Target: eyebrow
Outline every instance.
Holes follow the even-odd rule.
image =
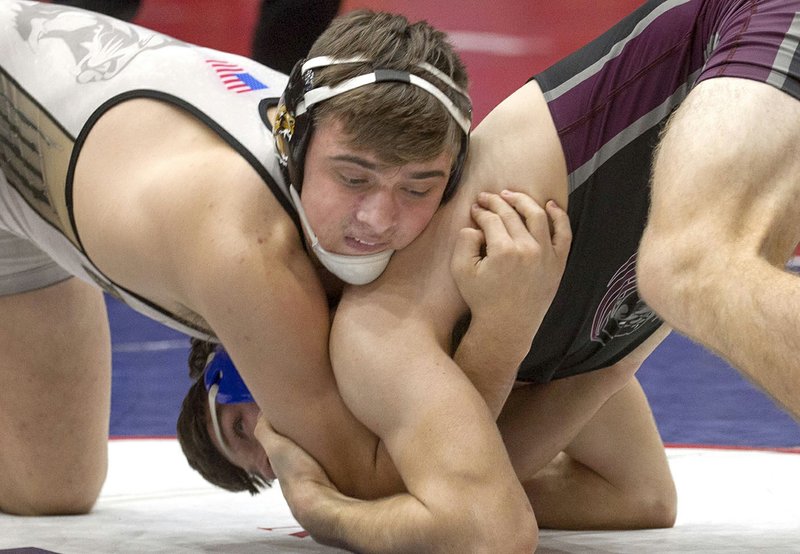
[[[331,156],[332,161],[338,161],[351,163],[372,171],[377,171],[380,169],[380,165],[358,156],[345,154]],[[444,171],[438,170],[429,170],[425,171],[419,171],[410,173],[410,178],[417,180],[423,180],[427,179],[447,176]]]

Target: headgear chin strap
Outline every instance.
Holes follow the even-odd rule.
[[[367,284],[378,278],[386,268],[395,250],[390,249],[367,255],[348,255],[329,252],[322,247],[307,218],[299,195],[292,184],[289,189],[292,200],[297,211],[307,239],[314,253],[322,265],[337,277],[348,284],[357,285]]]
[[[402,82],[422,89],[437,98],[448,111],[463,131],[460,149],[452,168],[449,180],[442,197],[444,202],[452,194],[460,177],[467,154],[471,121],[471,110],[463,111],[437,86],[416,74],[399,70],[377,68],[370,72],[347,79],[336,85],[315,87],[313,70],[334,65],[370,62],[368,58],[358,57],[338,59],[327,56],[320,56],[306,60],[300,60],[293,69],[279,103],[273,132],[280,163],[288,182],[301,191],[303,177],[304,157],[313,127],[313,118],[311,113],[313,106],[336,96],[366,85],[383,82]],[[469,100],[468,92],[454,82],[448,75],[429,63],[421,63],[416,66],[433,75],[458,94]]]
[[[226,351],[219,345],[208,357],[204,373],[204,383],[208,393],[208,406],[214,431],[221,450],[231,462],[234,458],[223,437],[217,414],[217,404],[230,404],[254,402],[254,399]]]

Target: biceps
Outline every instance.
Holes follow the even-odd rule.
[[[338,313],[332,329],[331,356],[338,385],[345,401],[355,415],[382,438],[389,448],[404,441],[403,434],[406,430],[423,428],[434,429],[442,426],[441,420],[452,416],[441,411],[459,395],[466,405],[476,393],[463,374],[450,358],[431,326],[397,321],[371,321],[364,312],[343,314]],[[436,418],[436,422],[422,423],[430,418]],[[414,440],[426,440],[423,435]]]
[[[366,345],[355,345],[352,341],[365,339],[365,334],[357,338],[350,334],[347,338],[352,342],[345,348],[347,355],[333,356],[337,380],[346,403],[358,418],[381,437],[409,492],[425,501],[460,492],[442,484],[457,478],[485,483],[492,467],[503,466],[504,450],[497,430],[485,404],[466,378],[441,349],[434,348],[430,339],[405,343],[402,348],[392,341],[374,341]],[[337,353],[340,349],[332,344],[332,352]],[[391,338],[396,339],[402,333],[394,333]]]

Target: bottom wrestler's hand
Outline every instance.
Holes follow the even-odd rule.
[[[333,517],[335,506],[347,498],[340,494],[317,461],[292,440],[276,432],[262,415],[255,429],[255,435],[266,451],[281,487],[282,492],[293,515],[314,540],[323,544],[337,545],[328,529],[334,524]]]

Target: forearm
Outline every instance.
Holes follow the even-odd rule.
[[[365,312],[345,320],[341,305],[334,327],[332,357],[342,395],[355,414],[381,437],[409,492],[379,501],[363,504],[349,503],[336,513],[336,524],[349,544],[366,533],[364,540],[375,540],[375,551],[416,550],[468,551],[519,551],[515,545],[525,544],[530,552],[536,537],[535,519],[524,491],[516,478],[496,426],[484,401],[442,348],[437,337],[428,325],[415,325],[408,316],[401,321],[384,317],[365,323]],[[404,528],[398,528],[394,520],[402,518]],[[388,352],[381,342],[394,345]],[[361,526],[370,526],[374,531],[367,531]]]
[[[387,553],[422,552],[439,552],[444,544],[453,545],[440,540],[432,540],[437,532],[443,531],[432,526],[432,514],[415,498],[407,494],[401,494],[373,501],[363,501],[347,497],[330,488],[325,500],[320,502],[310,513],[295,515],[309,529],[313,529],[312,536],[317,542],[357,552],[383,552]]]
[[[471,322],[463,337],[459,343],[453,358],[456,363],[466,375],[483,398],[494,418],[498,417],[514,384],[519,365],[527,352],[532,338],[522,337],[518,339],[506,336],[498,338],[496,326],[485,324],[477,318]]]
[[[537,205],[529,195],[506,191],[498,195],[483,193],[478,196],[478,203],[472,207],[472,215],[480,229],[462,228],[454,250],[451,266],[453,277],[471,313],[469,328],[454,355],[454,360],[482,396],[496,419],[512,387],[519,365],[525,357],[557,290],[564,269],[571,240],[571,231],[567,214],[551,201],[544,207]]]

